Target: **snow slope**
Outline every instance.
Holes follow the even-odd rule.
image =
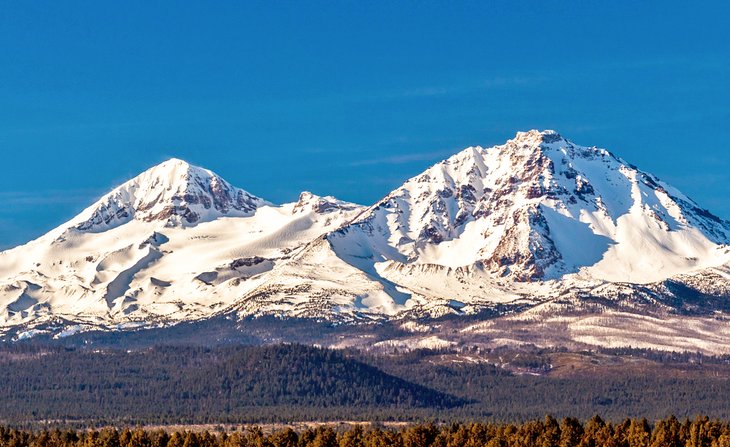
[[[210,171],[173,159],[151,169],[110,192],[71,221],[28,244],[0,253],[0,327],[35,326],[60,318],[82,325],[156,325],[220,315],[301,317],[340,321],[399,319],[490,312],[523,321],[580,318],[574,337],[593,341],[587,325],[597,322],[614,345],[626,327],[606,328],[606,320],[583,317],[608,312],[637,315],[620,321],[651,322],[690,313],[695,318],[724,318],[730,309],[730,224],[708,212],[678,190],[601,148],[577,145],[553,131],[520,132],[505,144],[489,148],[469,147],[412,178],[369,208],[303,192],[298,202],[276,206],[235,187]]]

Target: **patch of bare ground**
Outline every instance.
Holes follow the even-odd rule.
[[[555,353],[550,356],[552,365],[547,375],[555,378],[623,376],[629,375],[674,378],[707,378],[730,379],[730,365],[724,364],[697,362],[661,362],[637,356],[627,355],[611,355],[592,352],[583,352],[581,353]]]

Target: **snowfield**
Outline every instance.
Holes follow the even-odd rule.
[[[724,352],[730,340],[726,316],[730,308],[730,223],[710,214],[678,190],[603,149],[577,145],[553,131],[532,130],[492,148],[469,147],[412,178],[370,208],[304,192],[297,202],[277,206],[230,184],[212,172],[173,158],[152,168],[110,192],[73,219],[30,243],[0,253],[0,329],[22,328],[21,339],[45,332],[44,326],[60,320],[74,323],[56,329],[60,338],[93,327],[129,330],[228,315],[239,318],[268,315],[348,323],[399,320],[412,338],[382,342],[391,347],[451,346],[452,342],[430,332],[429,319],[451,315],[484,315],[492,320],[465,328],[462,333],[486,334],[485,328],[501,327],[497,320],[564,328],[554,342]],[[513,340],[510,334],[489,332],[494,339]]]

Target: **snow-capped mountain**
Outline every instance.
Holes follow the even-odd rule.
[[[356,221],[329,238],[340,257],[370,257],[402,266],[436,265],[448,268],[474,267],[498,277],[522,281],[554,279],[579,272],[594,278],[612,281],[647,283],[718,263],[717,247],[730,242],[730,226],[700,207],[674,188],[624,162],[606,150],[575,145],[552,131],[540,132],[533,131],[519,134],[504,145],[488,149],[468,148],[411,179],[360,216]]]
[[[497,303],[541,302],[571,292],[594,290],[607,284],[656,284],[680,274],[693,274],[724,265],[729,261],[730,224],[709,213],[679,191],[647,173],[641,171],[601,148],[578,146],[552,131],[521,132],[507,144],[490,148],[470,147],[435,165],[408,181],[344,226],[332,232],[285,264],[266,290],[278,300],[295,289],[330,297],[331,303],[341,310],[344,302],[353,313],[376,311],[392,315],[412,311],[440,314],[455,311],[470,311]],[[346,274],[358,280],[338,284],[335,279]],[[322,265],[332,266],[334,273],[330,279]]]
[[[676,189],[603,149],[577,145],[553,131],[520,132],[505,144],[489,148],[469,147],[410,179],[369,208],[303,192],[298,202],[276,206],[233,186],[211,172],[173,159],[149,170],[112,191],[73,220],[37,240],[0,254],[0,325],[32,325],[56,319],[109,326],[131,324],[151,325],[224,315],[242,317],[268,315],[342,321],[389,320],[489,312],[515,324],[564,320],[579,315],[636,315],[662,319],[682,315],[726,321],[730,297],[730,223],[711,214]]]
[[[251,195],[245,191],[234,187],[212,172],[189,164],[179,159],[170,159],[118,187],[80,215],[76,228],[83,231],[98,232],[107,230],[126,223],[133,219],[147,222],[162,221],[169,226],[194,225],[201,221],[207,221],[224,216],[232,216],[243,217],[251,215],[258,207],[267,203],[263,200]]]
[[[303,192],[298,202],[276,206],[233,186],[210,171],[173,159],[152,168],[115,189],[75,218],[36,240],[0,254],[0,322],[4,326],[48,321],[57,317],[88,323],[170,322],[206,317],[225,307],[256,285],[260,277],[311,240],[339,226],[361,211],[360,206]]]

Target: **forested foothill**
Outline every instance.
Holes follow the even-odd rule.
[[[0,349],[0,423],[15,427],[38,427],[48,423],[73,427],[163,424],[229,424],[310,421],[432,421],[443,423],[480,420],[513,422],[541,418],[547,413],[559,418],[598,415],[614,422],[630,417],[656,420],[675,415],[681,418],[701,415],[730,421],[730,365],[727,358],[636,350],[608,350],[579,353],[530,347],[493,349],[423,350],[378,355],[356,350],[337,351],[300,345],[239,346],[198,347],[163,346],[134,349],[64,347],[59,345],[5,344]]]

